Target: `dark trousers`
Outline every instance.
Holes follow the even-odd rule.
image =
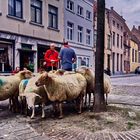
[[[48,66],[46,69],[47,73],[48,72],[52,70],[57,70],[57,67],[53,66]]]

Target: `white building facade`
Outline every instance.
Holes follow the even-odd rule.
[[[93,3],[92,3],[87,0],[64,0],[64,41],[68,41],[70,46],[75,50],[77,57],[77,63],[76,65],[77,67],[83,65],[83,64],[89,67],[92,67],[93,69],[94,63],[96,61],[94,61],[93,44]]]

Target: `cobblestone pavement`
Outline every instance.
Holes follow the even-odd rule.
[[[32,126],[31,128],[30,119],[28,116],[27,118],[20,115],[14,114],[8,111],[7,102],[0,102],[0,140],[140,140],[140,129],[135,130],[131,131],[117,132],[107,131],[109,130],[100,131],[93,133],[83,129],[81,129],[78,127],[71,129],[70,128],[51,130],[44,133],[41,133],[37,131]],[[125,104],[136,105],[140,106],[140,84],[139,86],[140,80],[140,76],[135,77],[117,78],[111,79],[113,84],[112,92],[109,97],[109,103],[118,103]],[[36,126],[39,125],[37,122]],[[45,129],[45,126],[44,128],[41,129]]]

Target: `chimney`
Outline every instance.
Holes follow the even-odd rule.
[[[112,7],[110,7],[111,10],[115,10],[114,9],[113,5]]]

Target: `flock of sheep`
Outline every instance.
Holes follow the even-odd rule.
[[[42,118],[46,117],[45,116],[45,105],[52,104],[53,106],[53,111],[55,112],[59,112],[59,118],[63,118],[63,112],[62,105],[64,101],[72,101],[76,103],[76,107],[78,111],[78,113],[82,113],[83,102],[83,98],[88,96],[89,94],[89,101],[88,103],[90,107],[90,103],[91,95],[92,93],[94,96],[95,83],[95,75],[93,71],[89,68],[87,67],[81,67],[76,70],[76,72],[69,72],[61,70],[47,72],[43,72],[42,74],[37,73],[39,74],[34,75],[28,70],[21,71],[18,73],[14,75],[8,76],[0,76],[0,101],[4,100],[9,99],[9,109],[16,112],[20,110],[21,113],[26,113],[27,115],[28,109],[32,110],[31,118],[34,118],[35,114],[35,105],[39,104],[42,108]],[[107,96],[109,92],[110,94],[111,86],[110,78],[108,75],[104,74],[104,92],[106,95],[106,103],[107,101]],[[85,101],[87,100],[86,98]]]

